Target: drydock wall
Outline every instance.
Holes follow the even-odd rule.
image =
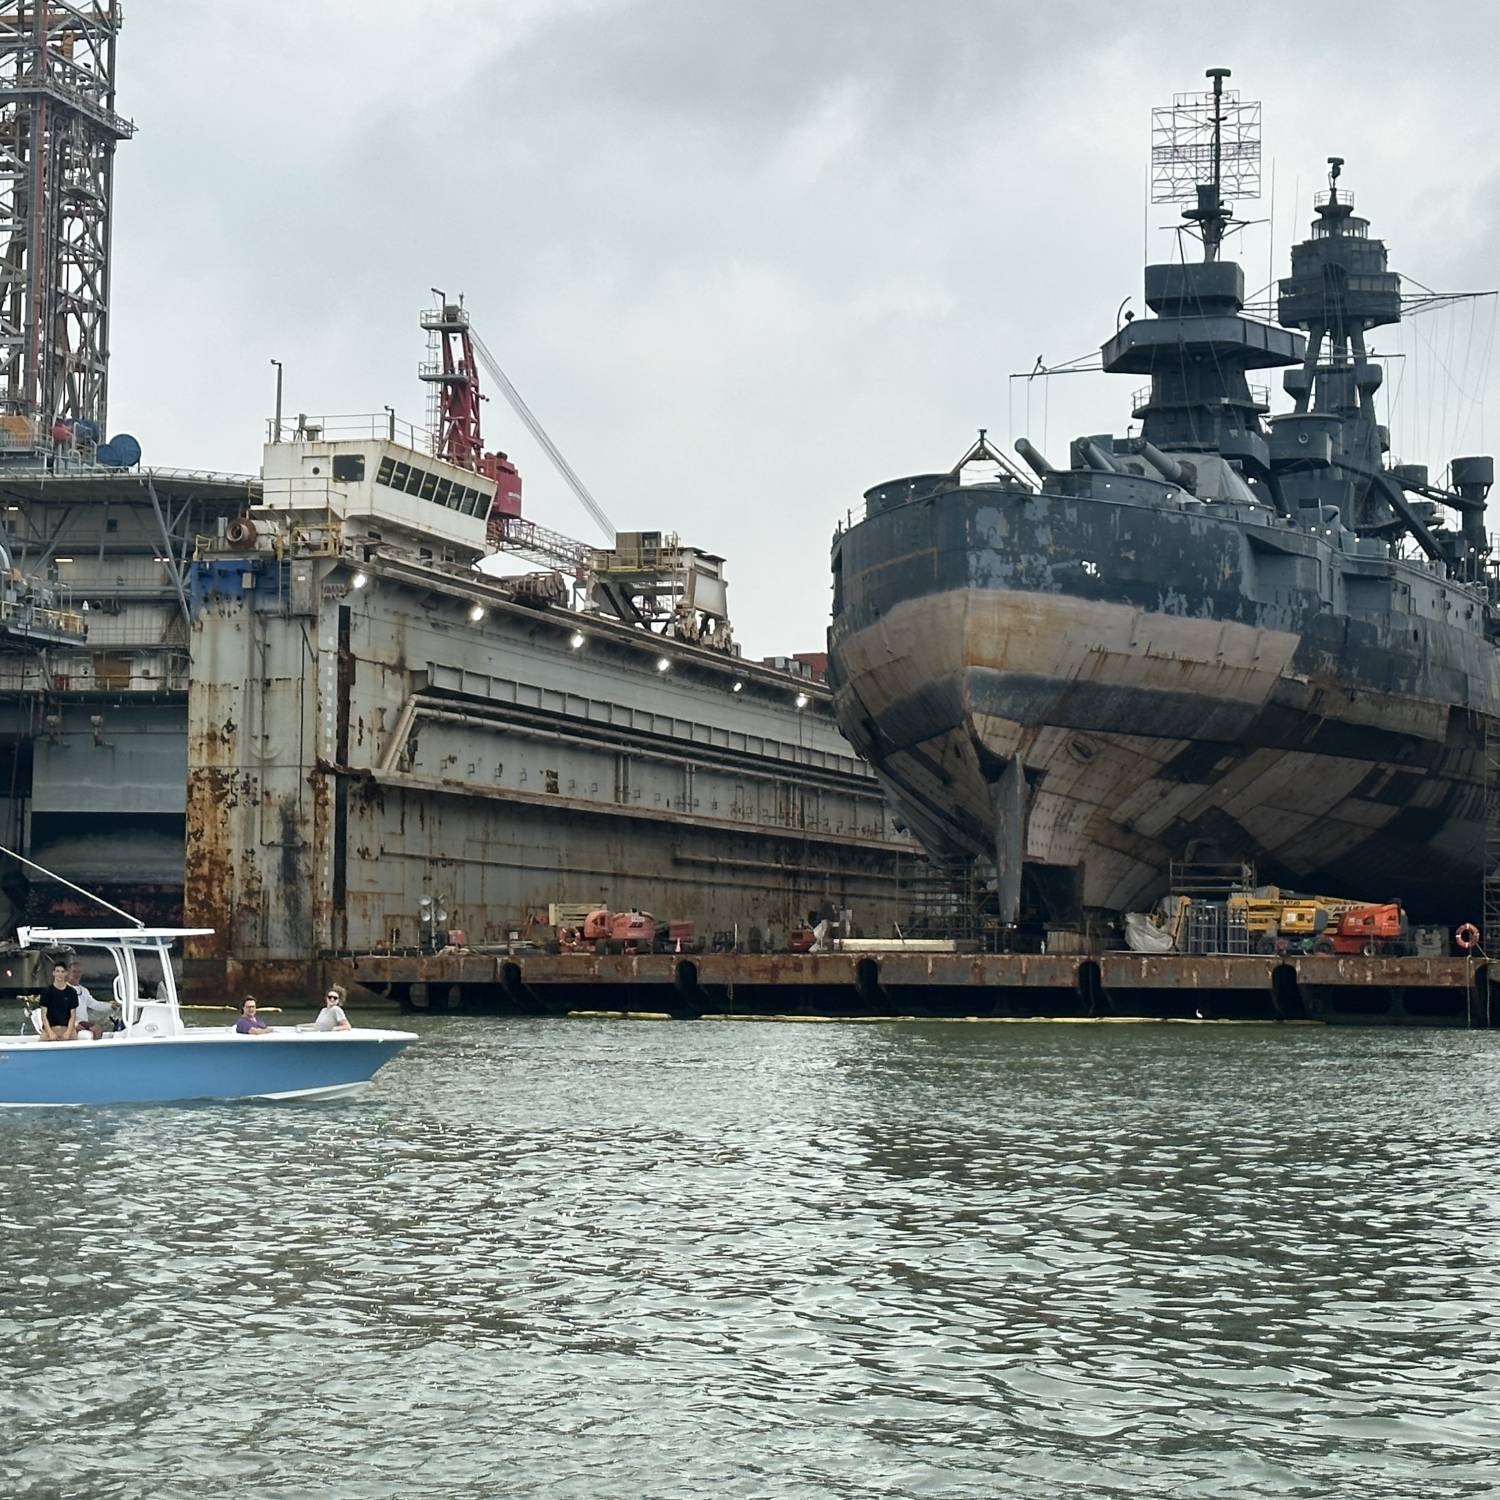
[[[216,930],[189,954],[189,983],[269,992],[321,982],[309,967],[378,947],[413,947],[423,938],[418,902],[429,896],[473,944],[503,942],[552,902],[601,902],[694,921],[702,933],[757,926],[781,933],[823,902],[852,909],[860,926],[883,931],[899,916],[897,873],[916,851],[894,828],[877,784],[834,727],[826,693],[794,678],[564,610],[522,606],[498,585],[433,566],[379,559],[361,565],[328,556],[282,560],[262,552],[199,562],[190,578],[194,668],[190,694],[185,923]]]

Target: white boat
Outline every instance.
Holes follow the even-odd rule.
[[[17,936],[22,947],[104,950],[115,963],[113,998],[123,1030],[66,1042],[44,1040],[26,1019],[21,1035],[0,1039],[0,1107],[171,1102],[212,1099],[325,1099],[364,1089],[382,1065],[400,1054],[417,1037],[411,1032],[356,1027],[338,1032],[279,1026],[258,1035],[239,1035],[233,1025],[185,1026],[169,954],[172,942],[183,937],[210,935],[204,929],[20,927]],[[143,997],[140,958],[156,959],[162,976],[153,996]]]

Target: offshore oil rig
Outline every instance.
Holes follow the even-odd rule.
[[[615,532],[451,299],[423,311],[430,431],[403,425],[389,408],[373,417],[274,417],[259,475],[195,472],[142,464],[139,442],[108,427],[110,236],[115,148],[134,133],[115,105],[120,6],[0,0],[0,807],[3,844],[149,920],[215,928],[187,964],[190,984],[304,991],[359,952],[512,941],[578,905],[649,909],[712,933],[776,935],[822,907],[853,911],[873,927],[893,919],[904,872],[922,863],[871,775],[834,726],[828,692],[802,663],[745,661],[732,640],[723,558],[656,531]],[[506,398],[606,534],[589,546],[524,518],[517,466],[484,447],[480,379]],[[0,926],[81,915],[78,897],[15,866],[3,872]],[[501,549],[536,569],[513,577],[490,571]]]

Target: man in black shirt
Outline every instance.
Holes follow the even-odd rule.
[[[67,966],[63,961],[53,965],[51,986],[42,993],[41,1006],[43,1011],[42,1038],[48,1041],[72,1041],[77,1039],[77,1018],[78,996],[76,989],[67,982]]]

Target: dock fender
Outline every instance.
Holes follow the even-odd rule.
[[[854,974],[854,985],[857,996],[865,1004],[878,1009],[889,1002],[880,980],[880,962],[878,958],[866,955],[856,962]]]
[[[1103,985],[1101,967],[1096,959],[1086,959],[1079,964],[1075,974],[1075,988],[1086,1015],[1108,1014],[1111,1008]]]
[[[678,959],[673,968],[673,988],[684,1005],[695,1010],[701,1010],[706,1007],[708,999],[699,982],[699,970],[697,962],[693,958],[683,957]]]
[[[523,964],[515,958],[509,958],[501,962],[500,969],[501,987],[507,999],[519,1010],[535,1012],[544,1009],[540,1004],[536,995],[525,982]]]
[[[1470,976],[1469,1011],[1472,1024],[1493,1028],[1497,1023],[1497,1012],[1500,1008],[1496,1003],[1496,983],[1490,962],[1482,961],[1473,964]]]
[[[1268,967],[1268,981],[1270,1004],[1276,1020],[1304,1019],[1311,1013],[1299,987],[1297,968],[1291,963],[1284,961]]]

